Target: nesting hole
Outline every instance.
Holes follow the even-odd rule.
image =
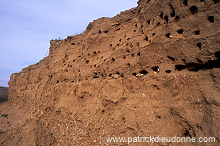
[[[165,36],[168,38],[170,38],[171,34],[169,33],[168,32]]]
[[[168,73],[171,73],[171,70],[167,70],[164,72]]]
[[[199,35],[200,34],[200,30],[195,30],[194,33],[195,35]]]
[[[196,45],[198,48],[202,48],[202,44],[201,43],[197,43]]]
[[[219,51],[215,53],[215,57],[218,59],[220,59],[220,51]]]
[[[186,129],[185,133],[182,135],[185,137],[192,137],[189,131],[189,130]]]
[[[139,56],[141,56],[141,53],[139,52],[136,54]]]
[[[133,76],[136,76],[138,74],[136,73],[132,73]]]
[[[184,0],[183,3],[185,6],[188,6],[188,1],[186,0]]]
[[[177,21],[181,18],[180,17],[178,14],[175,18],[176,22]]]
[[[183,34],[184,30],[182,29],[180,29],[176,31],[180,34]]]
[[[169,19],[167,15],[164,17],[164,19],[166,22],[167,24],[169,20]]]
[[[210,23],[214,23],[214,16],[209,16],[208,19]]]
[[[190,8],[190,12],[193,14],[197,13],[198,11],[198,7],[194,6],[191,6]]]
[[[119,28],[117,29],[115,30],[117,31],[121,29]]]
[[[82,100],[82,99],[86,98],[83,96],[79,96],[78,98]]]
[[[149,40],[147,35],[144,39],[147,41]]]
[[[175,61],[175,58],[171,57],[172,56],[168,56],[166,57],[172,61]]]
[[[148,74],[149,73],[145,70],[141,70],[140,73],[144,75]]]
[[[99,78],[98,73],[96,72],[94,72],[94,74],[93,78]]]
[[[186,63],[186,60],[184,59],[181,60],[185,63]]]
[[[162,117],[157,115],[156,118],[158,119],[162,119],[160,118]]]
[[[172,12],[170,15],[171,17],[175,17],[175,12]]]
[[[170,3],[170,6],[172,10],[170,14],[171,17],[175,17],[176,15],[175,11],[172,5]]]
[[[116,72],[116,74],[120,75],[120,72]]]
[[[163,12],[161,12],[159,16],[161,16],[159,17],[163,19]]]
[[[157,66],[153,66],[152,69],[154,72],[159,72],[159,67]]]
[[[175,69],[179,71],[183,70],[187,67],[184,65],[175,65]]]

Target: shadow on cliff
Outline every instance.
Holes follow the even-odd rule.
[[[8,101],[8,87],[0,87],[0,104],[1,104]]]

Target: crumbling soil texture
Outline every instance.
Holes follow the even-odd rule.
[[[175,136],[184,137],[216,137],[216,143],[133,143],[129,145],[220,145],[220,14],[220,5],[219,0],[139,0],[137,7],[120,13],[112,18],[101,18],[90,23],[83,34],[69,37],[61,41],[51,40],[50,54],[37,64],[28,66],[19,73],[12,74],[9,84],[9,102],[2,105],[5,112],[9,112],[7,118],[1,118],[1,125],[6,127],[0,132],[0,143],[4,145],[28,144],[33,145],[80,145],[84,146],[93,145],[127,145],[127,143],[106,143],[106,137],[116,137],[157,136],[171,137]],[[12,121],[11,126],[6,124]]]

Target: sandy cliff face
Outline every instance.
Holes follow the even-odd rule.
[[[14,103],[34,117],[37,122],[35,132],[36,139],[34,142],[39,145],[69,145],[103,145],[107,144],[105,137],[110,136],[118,137],[153,136],[161,135],[166,137],[179,136],[199,137],[204,136],[216,136],[216,143],[210,143],[217,146],[220,142],[220,68],[220,3],[216,0],[175,0],[139,0],[138,7],[121,13],[112,18],[101,18],[90,23],[83,34],[69,37],[62,41],[51,41],[50,54],[39,63],[25,68],[20,73],[12,74],[10,82],[9,95],[10,104]],[[110,143],[114,144],[126,144],[124,143]]]

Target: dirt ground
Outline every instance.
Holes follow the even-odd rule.
[[[0,138],[1,136],[0,144],[3,145],[11,146],[14,145],[27,145],[31,146],[35,144],[36,138],[35,134],[36,124],[36,120],[26,113],[25,113],[21,110],[20,110],[15,106],[10,105],[9,107],[7,103],[2,104],[4,105],[0,105],[1,111],[0,110],[0,115],[7,115],[7,117],[5,117],[1,116],[0,121]]]

